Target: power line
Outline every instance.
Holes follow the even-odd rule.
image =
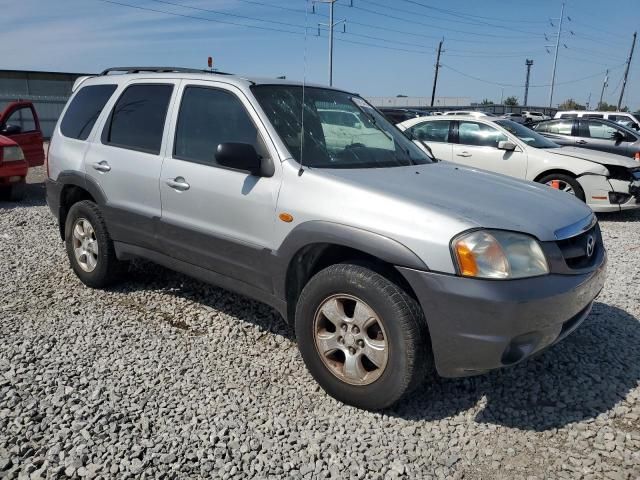
[[[263,26],[253,25],[215,19],[193,15],[184,14],[135,5],[128,4],[112,0],[96,0],[101,2],[146,11],[184,18],[211,22],[264,30],[296,35],[297,36],[304,36],[304,32],[299,32]],[[402,48],[374,44],[352,40],[344,39],[337,39],[337,41],[363,46],[403,52],[424,54],[431,53],[418,50],[413,50]]]
[[[306,28],[301,25],[292,24],[289,22],[284,22],[272,20],[261,19],[259,18],[219,11],[205,8],[197,7],[179,3],[173,2],[166,0],[149,0],[158,3],[165,4],[193,10],[216,14],[217,15],[231,16],[232,17],[268,23],[287,26],[297,28]]]
[[[244,27],[258,29],[262,30],[279,32],[298,35],[304,35],[304,32],[299,32],[255,25],[246,24],[228,21],[214,19],[192,15],[176,13],[177,12],[169,12],[142,6],[123,3],[113,0],[96,0],[102,2],[132,8],[140,10],[176,16],[184,18],[195,19],[199,20]]]
[[[467,74],[445,64],[441,64],[441,66],[458,74],[481,82],[502,87],[507,87],[524,88],[524,85],[520,84],[501,83],[488,80],[477,77]],[[580,78],[562,82],[556,82],[555,85],[562,85],[569,84],[593,78],[601,75],[606,72],[602,71],[601,72]],[[537,88],[550,87],[552,84],[539,84],[535,85],[529,85],[529,88]],[[625,64],[621,64],[609,69],[609,71],[621,68]]]
[[[463,14],[454,12],[453,11],[425,5],[412,0],[402,0],[408,3],[422,7],[430,10],[442,12],[446,14],[454,16],[458,18],[457,20],[441,19],[445,21],[454,22],[472,25],[482,25],[514,31],[520,33],[524,33],[528,35],[543,36],[539,33],[533,32],[488,22],[484,20],[474,20]],[[367,0],[368,3],[380,5],[380,4],[371,0]],[[465,22],[460,20],[460,18],[473,21],[470,22]],[[396,10],[398,9],[395,7],[384,6]],[[408,12],[414,14],[416,12]]]
[[[440,25],[436,25],[423,22],[413,19],[408,19],[394,15],[354,5],[351,8],[387,18],[392,18],[407,23],[425,26],[431,28],[435,28],[447,31],[466,34],[467,35],[473,35],[487,37],[507,39],[514,38],[526,38],[524,37],[517,37],[484,33],[473,32],[466,30],[460,30],[443,27]]]
[[[450,10],[423,4],[418,2],[414,0],[403,0],[403,1],[433,10],[442,12],[446,14],[455,16],[463,18],[476,18],[485,20],[489,20],[501,22],[516,23],[527,23],[546,24],[546,21],[527,20],[517,19],[498,19],[494,17],[490,17],[468,14],[458,11]]]

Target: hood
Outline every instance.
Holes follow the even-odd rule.
[[[543,241],[555,241],[555,231],[573,224],[592,214],[591,209],[575,197],[545,186],[481,170],[465,167],[448,162],[415,166],[378,169],[327,169],[322,172],[375,192],[440,214],[461,220],[471,228],[477,227],[503,229],[528,233]]]
[[[554,155],[570,157],[585,160],[604,165],[613,165],[631,168],[638,167],[640,166],[640,162],[625,156],[583,148],[573,147],[568,147],[549,149],[545,150],[549,153]]]

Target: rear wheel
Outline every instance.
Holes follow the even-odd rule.
[[[575,178],[565,174],[556,173],[552,173],[541,178],[538,182],[573,195],[585,202],[585,195],[583,189]]]
[[[343,402],[362,408],[374,410],[390,406],[418,385],[425,378],[425,370],[431,367],[432,360],[426,325],[422,312],[416,301],[397,285],[381,275],[360,265],[338,264],[329,267],[316,274],[303,289],[296,308],[295,325],[299,349],[310,373],[328,394]]]
[[[109,235],[102,215],[96,204],[88,200],[84,200],[74,204],[70,209],[65,224],[65,244],[68,257],[73,270],[85,285],[95,288],[103,288],[116,282],[120,277],[125,265],[117,259],[112,241]]]

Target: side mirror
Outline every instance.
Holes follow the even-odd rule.
[[[615,131],[612,135],[611,138],[617,144],[621,142],[625,139],[624,135],[620,132],[619,131]]]
[[[13,135],[18,134],[22,132],[22,128],[20,126],[16,125],[8,124],[6,124],[1,127],[0,128],[0,134],[5,135]]]
[[[215,159],[218,164],[225,167],[248,172],[252,175],[256,176],[265,177],[272,176],[274,172],[272,163],[260,156],[252,145],[245,143],[239,143],[227,142],[218,145],[215,155]]]
[[[513,151],[516,149],[516,145],[512,142],[508,141],[499,141],[498,144],[498,149],[508,151]]]

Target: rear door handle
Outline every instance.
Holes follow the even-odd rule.
[[[104,173],[111,171],[111,166],[107,163],[109,162],[102,160],[104,161],[92,163],[92,166],[94,169]]]
[[[185,191],[189,189],[190,185],[186,182],[184,178],[179,176],[173,179],[167,179],[166,182],[167,185],[175,190],[180,191]]]
[[[584,140],[578,140],[577,139],[576,144],[584,145],[582,144],[587,144],[588,142]]]
[[[457,156],[464,157],[468,157],[472,156],[469,152],[465,151],[462,152],[457,154]]]

